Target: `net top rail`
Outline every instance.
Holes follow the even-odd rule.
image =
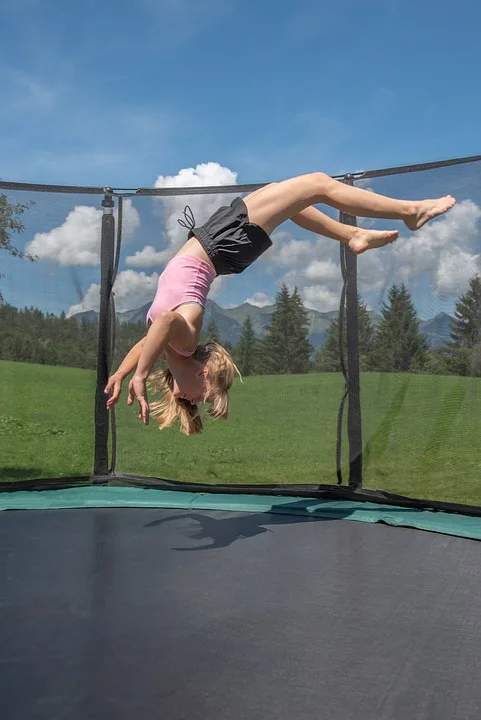
[[[0,190],[9,190],[94,195],[109,195],[125,197],[134,196],[171,196],[250,192],[264,186],[269,183],[242,184],[238,185],[162,188],[114,188],[107,186],[84,186],[64,185],[12,182],[0,180]],[[391,175],[410,173],[481,161],[481,155],[476,155],[419,164],[400,166],[367,171],[349,172],[339,175],[331,176],[337,179],[351,178],[356,180],[369,179]]]

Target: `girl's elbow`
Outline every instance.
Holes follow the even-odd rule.
[[[165,327],[163,326],[171,326],[173,322],[175,317],[175,313],[171,311],[162,311],[157,314],[155,319],[152,324],[153,325]]]

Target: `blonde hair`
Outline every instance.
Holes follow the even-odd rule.
[[[230,354],[218,343],[212,342],[205,345],[199,345],[192,358],[206,365],[208,371],[207,375],[208,389],[204,397],[203,401],[210,404],[207,414],[214,419],[227,419],[229,407],[228,391],[232,384],[236,372],[242,381],[241,375]],[[173,390],[174,380],[171,372],[168,367],[153,374],[149,382],[149,388],[155,393],[160,393],[164,396],[160,400],[150,403],[151,415],[157,422],[161,430],[171,426],[177,419],[180,424],[180,431],[187,436],[202,433],[203,425],[198,405],[192,405],[186,400],[174,397]]]

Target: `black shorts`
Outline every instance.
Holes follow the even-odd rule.
[[[189,234],[189,238],[193,235],[198,239],[212,262],[218,275],[224,275],[241,273],[246,269],[267,250],[272,246],[272,242],[268,234],[258,225],[249,222],[247,208],[242,198],[238,197],[230,205],[219,208],[204,225],[192,229]]]

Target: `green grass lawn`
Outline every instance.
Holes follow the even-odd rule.
[[[246,378],[244,384],[236,383],[231,393],[231,415],[227,422],[214,422],[206,418],[204,435],[186,439],[176,428],[159,432],[154,422],[146,429],[137,419],[135,410],[126,406],[124,392],[117,413],[118,437],[117,471],[204,483],[335,483],[335,452],[337,412],[343,389],[343,378],[335,373],[302,376]],[[377,374],[362,375],[363,444],[364,487],[420,497],[481,505],[481,380],[469,378]],[[16,363],[0,362],[2,399],[0,414],[0,433],[2,445],[1,480],[24,478],[90,474],[92,470],[95,375],[90,371]],[[344,460],[347,454],[347,442],[344,438]],[[345,480],[349,473],[344,465]]]
[[[0,389],[2,400],[0,411],[0,440],[1,446],[0,481],[54,476],[91,475],[93,466],[94,432],[93,422],[94,416],[95,374],[86,370],[0,361]]]

